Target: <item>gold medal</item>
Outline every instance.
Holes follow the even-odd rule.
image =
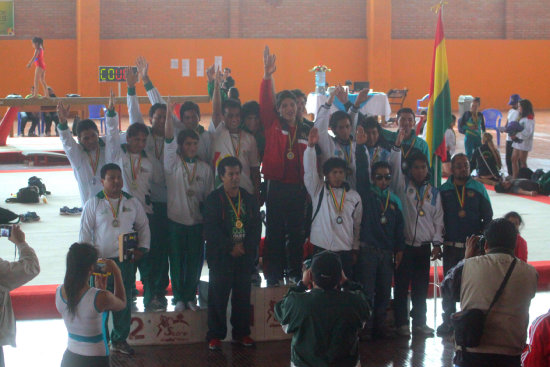
[[[236,208],[231,198],[227,192],[225,192],[227,198],[235,215],[235,219],[236,219],[234,224],[235,228],[240,229],[244,228],[243,227],[243,223],[241,219],[240,220],[241,212],[241,205],[242,203],[240,190],[239,189],[238,196],[238,205]]]
[[[242,221],[238,219],[237,221],[236,219],[235,226],[237,229],[241,229],[243,227],[243,223]]]
[[[293,152],[292,151],[288,151],[286,156],[288,160],[293,160],[295,156]]]
[[[464,210],[465,204],[465,186],[467,185],[463,185],[462,188],[461,194],[460,194],[458,189],[456,185],[455,184],[455,189],[460,207],[458,214],[459,217],[462,218],[466,217],[466,211]]]
[[[418,213],[420,217],[421,215],[421,217],[425,216],[425,214],[424,210],[420,209]]]
[[[461,209],[458,213],[458,216],[461,218],[465,218],[466,216],[466,211],[462,209],[462,211]]]
[[[122,194],[121,196],[120,194],[116,210],[112,204],[110,199],[103,189],[103,193],[105,197],[109,204],[113,217],[112,226],[116,228],[117,227],[119,227],[120,223],[118,219],[118,215],[120,211],[120,207],[122,200]]]

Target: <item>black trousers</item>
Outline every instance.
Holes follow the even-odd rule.
[[[22,135],[24,135],[24,131],[27,123],[30,119],[31,123],[31,127],[29,129],[28,134],[32,134],[31,133],[35,134],[36,133],[36,129],[40,121],[40,117],[37,113],[27,112],[21,112],[21,131]]]
[[[408,296],[409,284],[411,287],[411,296],[412,308],[410,314],[413,320],[413,326],[421,326],[426,324],[426,317],[427,307],[426,302],[429,283],[429,275],[431,250],[430,245],[423,245],[419,247],[405,246],[403,257],[399,267],[396,269],[394,279],[394,308],[395,326],[398,327],[409,324],[407,312]]]
[[[464,259],[465,253],[465,248],[460,248],[449,246],[444,246],[443,251],[443,264],[444,274],[445,274],[462,260]],[[456,312],[456,300],[448,297],[444,293],[442,299],[443,318],[443,322],[450,322],[450,318],[452,314]]]
[[[341,261],[342,269],[344,273],[348,279],[353,279],[353,258],[352,251],[350,250],[348,251],[339,251],[334,253],[338,255]],[[326,251],[326,249],[313,245],[313,253],[314,255],[323,251]]]
[[[305,222],[306,198],[306,190],[302,184],[285,184],[278,181],[269,181],[268,186],[266,206],[266,239],[263,254],[265,276],[268,282],[276,282],[282,278],[286,264],[289,276],[301,278],[302,273],[303,249],[305,238],[304,226]]]
[[[480,366],[487,367],[521,367],[521,356],[513,356],[497,354],[464,352],[460,350],[457,350],[453,361],[456,366],[463,367],[476,367]]]
[[[513,141],[506,141],[506,145],[505,156],[506,164],[508,172],[508,175],[512,175],[513,171],[512,164],[512,157],[513,149],[512,147]]]
[[[245,267],[245,269],[241,269],[230,272],[209,270],[208,299],[208,325],[207,340],[216,339],[222,340],[226,337],[227,331],[226,313],[230,293],[232,290],[231,303],[231,316],[230,320],[232,327],[232,336],[234,340],[250,335],[251,306],[250,304],[251,284],[250,267]]]
[[[85,356],[74,353],[66,349],[61,363],[61,367],[109,367],[110,365],[109,356]]]
[[[45,113],[45,132],[49,134],[51,131],[52,122],[55,122],[54,131],[57,135],[57,126],[59,123],[59,118],[56,112],[49,112],[49,113]]]

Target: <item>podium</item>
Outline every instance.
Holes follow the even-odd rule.
[[[155,345],[178,344],[188,344],[202,342],[206,342],[207,324],[207,308],[202,308],[196,311],[187,310],[179,312],[140,312],[132,314],[131,325],[128,341],[129,345]],[[282,299],[288,290],[287,286],[268,288],[262,288],[253,286],[251,290],[251,337],[256,341],[266,341],[290,339],[291,335],[284,333],[281,326],[274,316],[274,305]],[[225,341],[231,341],[231,326],[230,321],[231,303],[229,299],[227,316],[228,330]],[[201,282],[200,288],[207,286],[207,282]]]

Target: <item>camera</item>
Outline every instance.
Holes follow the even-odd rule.
[[[11,237],[12,226],[10,225],[0,225],[0,237],[7,237],[7,238]]]
[[[106,264],[104,261],[100,260],[98,260],[94,265],[93,274],[96,275],[105,275],[107,274],[106,269]]]

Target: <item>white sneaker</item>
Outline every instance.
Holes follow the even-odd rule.
[[[185,303],[186,307],[186,308],[193,311],[197,311],[199,308],[196,302],[197,301],[189,301]]]
[[[396,329],[395,333],[400,336],[410,336],[411,334],[411,333],[410,329],[408,325],[402,325]]]
[[[177,312],[180,312],[185,310],[185,306],[184,302],[180,301],[178,301],[175,306],[174,310]]]
[[[434,329],[431,328],[424,324],[425,325],[418,326],[414,326],[413,329],[413,333],[416,334],[429,335],[433,335],[434,333]]]

